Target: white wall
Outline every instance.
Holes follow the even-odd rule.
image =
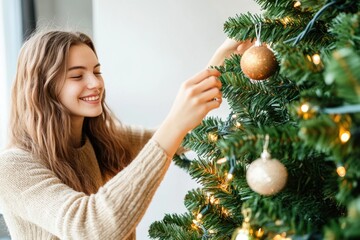
[[[17,57],[19,49],[21,45],[22,37],[21,27],[20,4],[19,0],[0,0],[0,113],[0,150],[4,148],[7,141],[7,128],[9,108],[9,102],[11,83],[15,75]]]
[[[148,127],[154,127],[159,125],[166,115],[181,83],[188,78],[204,68],[213,53],[226,37],[223,31],[223,24],[227,18],[241,12],[259,12],[259,7],[251,0],[184,0],[178,1],[158,0],[154,1],[138,0],[127,1],[123,0],[93,0],[93,15],[94,36],[107,90],[107,102],[120,119],[125,123],[142,125]],[[147,234],[149,225],[156,220],[161,220],[165,213],[182,213],[186,211],[183,203],[183,199],[188,190],[196,186],[193,180],[182,170],[172,164],[137,230],[138,240],[148,239]],[[227,108],[225,107],[211,114],[222,116],[228,116]]]
[[[41,27],[60,27],[64,29],[68,28],[72,30],[78,30],[86,33],[92,36],[92,0],[35,0],[35,10],[37,14],[37,25]]]

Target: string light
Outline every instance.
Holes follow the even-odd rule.
[[[333,117],[334,121],[334,122],[339,123],[341,119],[341,115],[339,114],[338,114]]]
[[[286,233],[285,232],[280,235],[281,234],[279,234],[274,237],[273,240],[291,240],[291,238],[287,238],[286,235]]]
[[[214,133],[209,133],[208,135],[208,139],[212,142],[216,142],[218,139],[218,135]]]
[[[298,115],[304,119],[306,120],[309,119],[315,115],[318,110],[318,108],[317,106],[313,106],[307,102],[303,102],[305,103],[302,103],[298,110]]]
[[[265,231],[261,228],[260,228],[255,232],[255,236],[258,238],[261,238],[263,236],[264,232]]]
[[[309,111],[310,107],[308,103],[303,103],[305,104],[302,104],[300,108],[303,113],[307,113]]]
[[[236,122],[235,125],[236,128],[241,128],[242,124],[240,122]]]
[[[228,181],[232,180],[234,176],[233,177],[233,173],[235,169],[234,165],[234,161],[232,158],[230,161],[231,166],[229,171],[226,175],[226,177]]]
[[[231,215],[230,214],[229,210],[224,208],[223,206],[222,208],[222,214],[227,217]]]
[[[291,18],[289,17],[285,17],[280,20],[283,25],[284,23],[285,27],[291,20]]]
[[[198,229],[198,228],[200,224],[197,220],[193,219],[192,223],[193,221],[193,224],[191,225],[194,229]]]
[[[336,170],[337,174],[341,177],[344,177],[346,174],[346,170],[344,166],[338,166]]]
[[[223,183],[219,185],[219,188],[223,190],[225,192],[229,192],[228,189],[229,185],[227,183]]]
[[[321,59],[319,54],[315,54],[312,56],[312,60],[315,65],[319,65],[321,63]]]
[[[339,132],[341,142],[344,143],[348,142],[351,137],[351,135],[349,131],[345,130],[340,130],[340,134]]]
[[[279,226],[283,225],[283,221],[279,219],[275,221],[275,225],[278,226]]]
[[[203,235],[201,239],[203,240],[204,239],[208,239],[209,235],[209,233],[205,227],[201,224],[201,222],[194,219],[193,221],[192,228],[197,229],[195,230],[201,229],[203,233]]]
[[[215,230],[211,229],[207,231],[211,234],[215,234],[217,232]]]
[[[222,158],[217,160],[217,164],[222,164],[228,161],[227,160],[226,158]]]
[[[211,196],[209,200],[211,204],[214,204],[216,200],[214,196]]]
[[[300,1],[296,1],[294,4],[294,8],[300,7],[301,6],[301,2]]]

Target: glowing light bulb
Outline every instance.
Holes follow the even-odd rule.
[[[198,229],[198,226],[201,224],[196,220],[194,219],[192,220],[193,224],[191,226],[193,227],[191,228]]]
[[[340,139],[342,143],[346,143],[348,140],[349,142],[349,140],[351,136],[350,132],[345,130],[346,131],[341,132],[340,135]]]
[[[197,220],[200,220],[203,216],[200,212],[197,216]]]
[[[210,202],[211,204],[215,204],[216,202],[216,200],[214,196],[211,196],[210,198]]]
[[[304,113],[308,112],[310,108],[309,104],[305,103],[303,104],[302,104],[300,108],[303,113]]]
[[[301,6],[301,2],[300,1],[296,1],[294,4],[295,9],[296,8]]]
[[[257,238],[261,238],[263,236],[264,232],[265,231],[261,228],[259,228],[255,233],[255,234]]]
[[[217,164],[222,164],[226,162],[228,160],[226,158],[222,158],[217,160]]]
[[[224,208],[222,208],[222,211],[223,215],[228,216],[230,216],[230,214],[229,210],[228,210]]]
[[[208,135],[208,139],[213,142],[216,142],[218,138],[218,136],[217,135],[213,133],[209,133]]]
[[[321,59],[319,54],[314,54],[312,57],[312,59],[313,63],[317,65],[321,63]]]
[[[241,128],[241,126],[242,126],[240,122],[236,122],[235,125],[236,128]]]
[[[281,235],[279,234],[274,237],[273,240],[291,240],[291,238],[286,237],[286,233],[282,233]]]
[[[233,179],[233,175],[234,174],[230,173],[228,174],[227,175],[227,179],[229,180]]]
[[[346,175],[346,171],[345,167],[341,166],[337,167],[336,171],[337,173],[340,177],[344,177]]]

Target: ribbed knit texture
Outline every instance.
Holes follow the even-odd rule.
[[[34,158],[28,153],[19,149],[8,149],[0,154],[0,203],[12,240],[77,239],[90,240],[94,239],[109,240],[113,239],[124,240],[135,240],[135,229],[144,214],[170,163],[170,159],[157,143],[150,138],[153,132],[128,127],[126,133],[130,135],[133,147],[141,150],[131,164],[103,185],[103,181],[93,148],[89,140],[80,148],[76,150],[79,162],[83,165],[84,171],[89,171],[100,188],[97,193],[89,196],[81,192],[76,191],[61,182],[54,173],[44,166],[39,159]]]

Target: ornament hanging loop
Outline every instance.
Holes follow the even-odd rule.
[[[251,218],[251,210],[250,208],[246,208],[242,210],[242,213],[244,218],[244,222],[249,223]]]
[[[271,159],[271,156],[268,150],[269,140],[269,135],[267,134],[266,133],[265,140],[263,148],[263,152],[261,154],[261,159],[266,160]]]
[[[256,39],[255,46],[261,46],[261,22],[257,23],[259,24],[255,24],[255,29]]]

